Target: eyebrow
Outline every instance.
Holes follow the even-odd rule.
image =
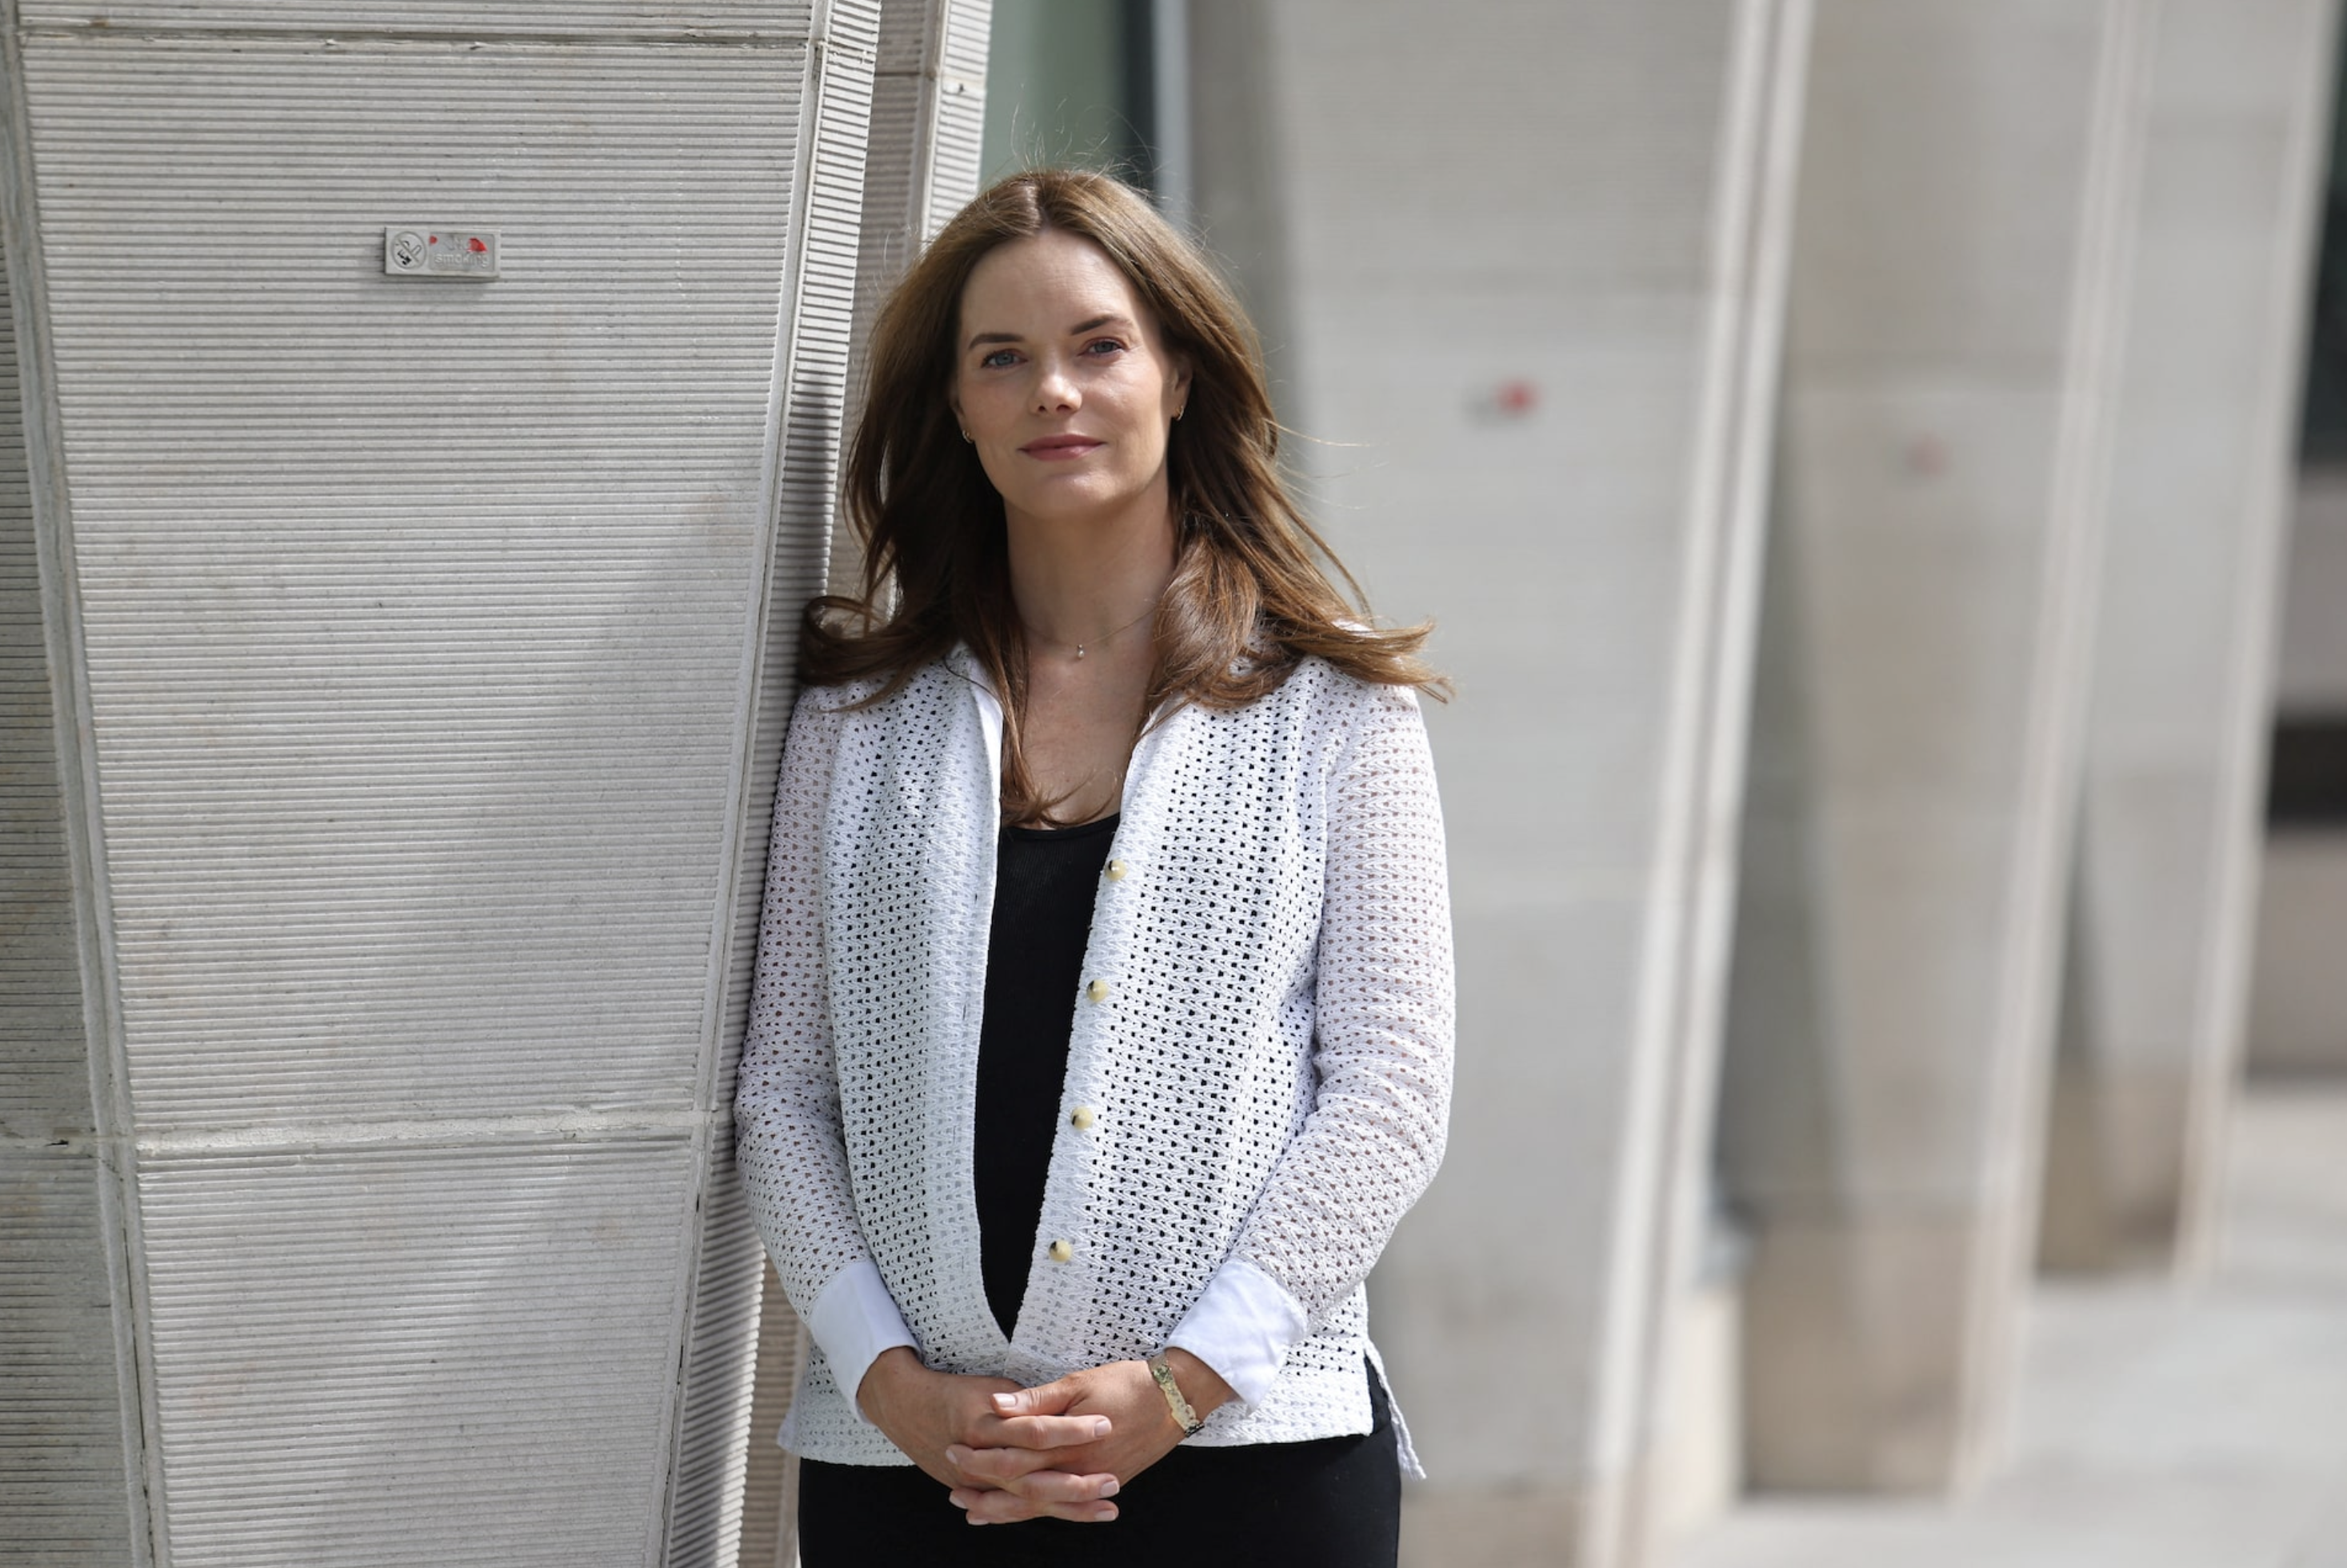
[[[1118,326],[1129,331],[1133,330],[1133,324],[1129,319],[1115,313],[1108,313],[1091,318],[1069,329],[1068,336],[1079,335],[1106,326]],[[979,333],[972,335],[965,348],[972,348],[985,344],[1015,343],[1024,340],[1018,334],[1001,333]]]

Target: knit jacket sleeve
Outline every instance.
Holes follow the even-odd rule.
[[[1328,786],[1326,881],[1315,986],[1317,1096],[1302,1128],[1287,1145],[1220,1271],[1168,1342],[1199,1351],[1250,1404],[1259,1402],[1286,1353],[1363,1282],[1399,1221],[1431,1179],[1445,1148],[1452,1064],[1455,988],[1442,826],[1430,750],[1415,695],[1405,688],[1364,687]]]
[[[786,742],[778,785],[750,1015],[740,1064],[735,1102],[736,1161],[755,1223],[786,1294],[823,1352],[849,1402],[872,1360],[892,1346],[915,1344],[874,1263],[857,1219],[841,1133],[838,1090],[825,981],[819,845],[844,718],[840,692],[818,688],[800,696]]]

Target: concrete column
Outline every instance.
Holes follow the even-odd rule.
[[[1963,1478],[1995,1429],[2032,1252],[2045,1076],[2048,1071],[2112,382],[2118,254],[2139,112],[2142,5],[2131,0],[1819,0],[1801,173],[1778,500],[1771,533],[1721,1123],[1724,1174],[1756,1241],[1746,1301],[1747,1463],[1760,1486],[1938,1488]]]
[[[1673,1315],[1692,1275],[1707,1177],[1711,1071],[1724,949],[1807,6],[1758,0],[1554,0],[1429,11],[1400,0],[1307,0],[1275,7],[1202,0],[1193,5],[1197,204],[1208,242],[1234,262],[1265,330],[1317,517],[1386,618],[1440,618],[1433,658],[1458,678],[1459,701],[1429,710],[1446,800],[1460,967],[1459,1090],[1448,1164],[1373,1277],[1373,1326],[1433,1480],[1408,1499],[1405,1559],[1417,1564],[1633,1563],[1647,1536]]]
[[[729,1164],[732,1087],[796,606],[820,579],[840,406],[876,9],[866,0],[568,6],[557,26],[534,6],[134,1],[98,15],[56,0],[0,5],[0,194],[24,389],[24,461],[0,441],[1,739],[13,820],[0,896],[13,908],[0,1023],[16,1038],[0,1122],[3,1436],[35,1435],[0,1458],[0,1560],[268,1568],[382,1562],[730,1563],[740,1522],[759,1250]],[[497,257],[495,279],[400,273],[385,233],[412,228],[462,257]]]
[[[864,393],[865,367],[872,322],[893,287],[929,239],[977,192],[991,0],[881,0],[875,77],[867,128],[864,180],[856,240],[854,319],[846,378],[848,407],[842,440],[851,434]],[[796,1461],[773,1440],[790,1403],[808,1348],[806,1335],[769,1263],[764,1273],[752,1437],[739,1568],[789,1568],[795,1561]],[[859,584],[863,559],[850,528],[832,529],[827,571],[829,591],[853,593]]]
[[[2318,183],[2328,139],[2337,0],[2165,0],[2156,31],[2142,192],[2135,230],[2075,877],[2067,996],[2049,1123],[2041,1258],[2062,1269],[2168,1263],[2191,1255],[2215,1178],[2214,1147],[2241,1056],[2280,579],[2277,566],[2291,481]]]
[[[852,433],[864,394],[870,325],[880,305],[930,238],[978,192],[985,114],[991,0],[881,0],[880,49],[875,79],[856,262],[856,320],[848,374],[849,410],[843,438]],[[842,526],[833,531],[829,578],[832,592],[853,592],[860,578],[861,557],[851,530]]]

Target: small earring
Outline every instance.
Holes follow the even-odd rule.
[[[1174,418],[1176,422],[1180,421],[1186,408],[1176,410]]]
[[[974,444],[974,439],[966,429],[961,431],[962,439],[967,443]]]

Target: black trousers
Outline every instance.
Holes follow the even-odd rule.
[[[1382,1386],[1369,1378],[1375,1428],[1368,1435],[1215,1449],[1182,1444],[1119,1492],[1119,1519],[1103,1525],[1043,1519],[1006,1525],[970,1526],[939,1483],[910,1465],[865,1466],[804,1460],[800,1471],[799,1537],[802,1568],[991,1568],[995,1565],[1115,1564],[1120,1568],[1243,1568],[1258,1563],[1287,1568],[1393,1568],[1398,1557],[1400,1487],[1395,1438]]]

